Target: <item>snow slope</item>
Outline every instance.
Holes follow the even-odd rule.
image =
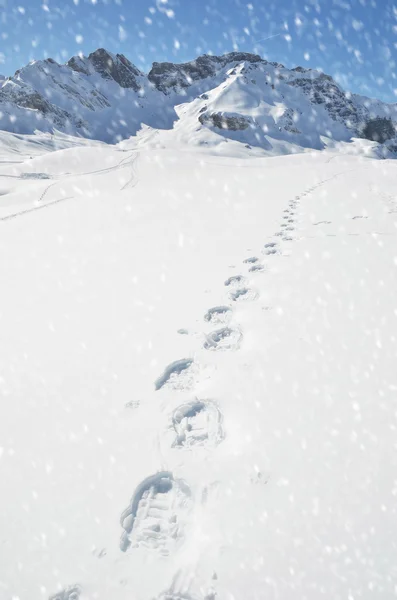
[[[133,140],[114,146],[87,144],[73,147],[71,139],[65,148],[27,158],[24,144],[17,164],[15,149],[0,166],[0,276],[3,283],[0,304],[0,482],[0,599],[123,600],[157,598],[179,600],[361,598],[392,599],[396,588],[396,309],[397,283],[395,163],[328,151],[273,158],[245,157],[222,156],[200,147],[149,148]]]

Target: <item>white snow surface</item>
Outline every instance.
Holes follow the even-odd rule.
[[[147,128],[136,138],[114,146],[61,136],[0,134],[0,324],[0,600],[45,600],[54,595],[63,600],[166,600],[245,600],[392,599],[396,594],[397,396],[397,244],[396,162],[375,160],[374,145],[346,144],[289,156],[263,157],[233,141],[221,146],[185,145]]]

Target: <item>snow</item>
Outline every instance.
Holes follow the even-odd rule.
[[[396,311],[397,282],[395,162],[368,157],[360,144],[346,144],[354,153],[342,152],[343,145],[287,156],[260,156],[237,141],[186,146],[176,135],[144,128],[140,136],[113,146],[64,136],[0,134],[0,276],[2,280],[0,358],[0,476],[2,483],[0,522],[0,599],[41,600],[68,589],[60,598],[103,599],[232,599],[392,598],[395,593],[396,449]]]

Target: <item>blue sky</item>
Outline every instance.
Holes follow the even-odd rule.
[[[395,73],[395,61],[397,49],[397,6],[388,0],[150,0],[0,0],[0,72],[5,75],[11,74],[30,60],[51,57],[62,63],[78,52],[86,54],[101,46],[115,52],[122,52],[141,69],[148,70],[153,61],[169,61],[184,62],[204,53],[220,54],[237,49],[256,53],[289,66],[303,65],[322,69],[336,78],[346,89],[378,97],[388,101],[397,101],[397,81]]]

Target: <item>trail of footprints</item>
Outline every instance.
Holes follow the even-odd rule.
[[[170,471],[161,471],[146,478],[138,485],[120,519],[122,530],[120,549],[124,552],[133,548],[143,547],[157,552],[162,556],[168,556],[183,540],[186,521],[193,502],[188,483],[178,478]],[[178,452],[204,446],[210,449],[215,447],[224,440],[223,415],[215,401],[196,398],[177,407],[170,417],[170,428],[174,434],[173,448]],[[228,296],[229,303],[209,308],[203,317],[205,323],[215,328],[204,335],[203,349],[209,352],[237,351],[243,339],[243,334],[239,327],[233,324],[233,305],[238,302],[255,301],[258,297],[257,291],[250,287],[249,277],[239,274],[228,278],[224,283]],[[155,390],[159,391],[165,388],[176,391],[191,389],[198,374],[194,358],[182,358],[170,363],[154,382]],[[272,240],[264,244],[262,251],[265,260],[271,260],[282,253],[280,242],[289,242],[293,240],[292,233],[295,229],[297,208],[301,198],[316,189],[312,187],[290,201],[287,208],[283,211],[279,230],[274,235]],[[249,256],[242,262],[249,274],[266,271],[266,266],[261,258],[254,256]],[[181,596],[171,590],[160,597],[175,600]],[[192,600],[192,596],[186,596],[186,600]]]

